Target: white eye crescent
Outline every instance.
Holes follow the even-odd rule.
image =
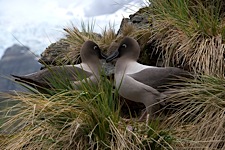
[[[122,45],[125,49],[127,46],[126,44],[122,44]]]
[[[94,46],[94,50],[98,49],[98,46]]]

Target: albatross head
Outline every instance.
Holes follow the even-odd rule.
[[[121,42],[118,49],[111,55],[105,59],[107,60],[105,61],[109,62],[117,58],[125,59],[129,59],[132,60],[137,61],[138,58],[140,54],[140,47],[137,41],[134,39],[130,37],[125,37]]]
[[[102,59],[106,59],[107,56],[101,52],[101,50],[97,44],[94,42],[89,40],[85,42],[84,43],[81,48],[80,54],[82,62],[90,61],[93,60]]]

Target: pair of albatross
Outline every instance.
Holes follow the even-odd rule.
[[[172,76],[179,76],[188,72],[186,72],[178,68],[172,67],[155,67],[151,66],[143,65],[137,62],[140,52],[140,48],[138,42],[134,39],[130,37],[125,37],[121,42],[117,50],[113,54],[106,58],[106,57],[101,51],[97,44],[91,41],[88,41],[84,43],[81,49],[81,57],[82,63],[77,65],[73,66],[68,65],[63,67],[69,79],[77,84],[83,81],[77,81],[76,74],[82,72],[84,75],[83,79],[87,79],[94,83],[98,81],[100,77],[99,71],[101,66],[99,59],[106,59],[106,62],[109,62],[117,58],[115,69],[115,85],[118,90],[119,94],[123,97],[129,100],[142,103],[145,105],[147,113],[152,117],[159,108],[159,101],[166,96],[157,90],[158,87],[165,84]],[[26,81],[34,83],[41,86],[49,86],[49,82],[47,82],[47,78],[50,78],[53,72],[58,74],[62,73],[62,67],[52,67],[49,69],[45,69],[35,73],[23,76],[14,76],[18,80],[23,82]],[[48,70],[53,70],[51,72]]]

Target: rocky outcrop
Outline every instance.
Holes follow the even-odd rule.
[[[68,43],[66,43],[64,39],[62,39],[58,41],[49,45],[41,55],[41,57],[38,61],[45,66],[46,65],[51,66],[49,65],[53,65],[53,66],[62,64],[62,62],[61,61],[64,56],[63,55],[67,52],[68,52],[71,47],[70,46]]]
[[[134,26],[137,29],[144,29],[148,28],[153,25],[152,24],[148,17],[149,17],[149,13],[148,15],[146,9],[148,9],[148,7],[144,7],[146,8],[141,8],[140,10],[133,14],[129,15],[129,18],[123,18],[121,22],[120,27],[117,33],[117,36],[124,33],[121,32],[123,32],[122,30],[127,24],[130,25]]]
[[[162,66],[160,62],[159,55],[160,57],[159,53],[155,53],[154,48],[155,50],[154,42],[148,43],[151,33],[149,29],[152,27],[152,18],[149,18],[149,7],[141,8],[141,9],[135,13],[130,15],[129,18],[124,18],[121,22],[120,28],[119,29],[116,34],[117,37],[111,43],[111,44],[107,50],[107,54],[109,55],[118,47],[118,43],[122,40],[124,36],[131,36],[137,39],[137,40],[141,47],[141,52],[140,57],[138,61],[142,63],[147,65]],[[42,53],[41,58],[39,61],[40,63],[50,65],[60,65],[64,64],[65,65],[70,64],[71,60],[66,63],[63,62],[62,59],[66,53],[67,52],[68,52],[71,47],[68,43],[69,42],[65,42],[65,39],[62,39],[58,41],[54,43],[53,43]],[[136,34],[136,31],[140,31],[141,32]],[[80,60],[76,62],[76,63],[80,63]],[[100,39],[103,36],[99,36]]]
[[[12,79],[11,74],[19,75],[23,75],[31,73],[36,71],[40,69],[41,65],[39,64],[37,60],[38,60],[37,56],[36,56],[32,53],[28,47],[24,46],[16,45],[16,44],[12,46],[8,48],[7,48],[3,56],[0,61],[0,91],[18,90],[22,91],[26,90],[20,86],[13,81],[11,81]]]

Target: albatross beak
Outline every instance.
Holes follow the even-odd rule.
[[[119,57],[119,53],[117,49],[115,52],[106,58],[106,62],[110,62],[116,58]]]
[[[103,53],[100,54],[100,59],[106,59],[107,57],[108,56]]]

